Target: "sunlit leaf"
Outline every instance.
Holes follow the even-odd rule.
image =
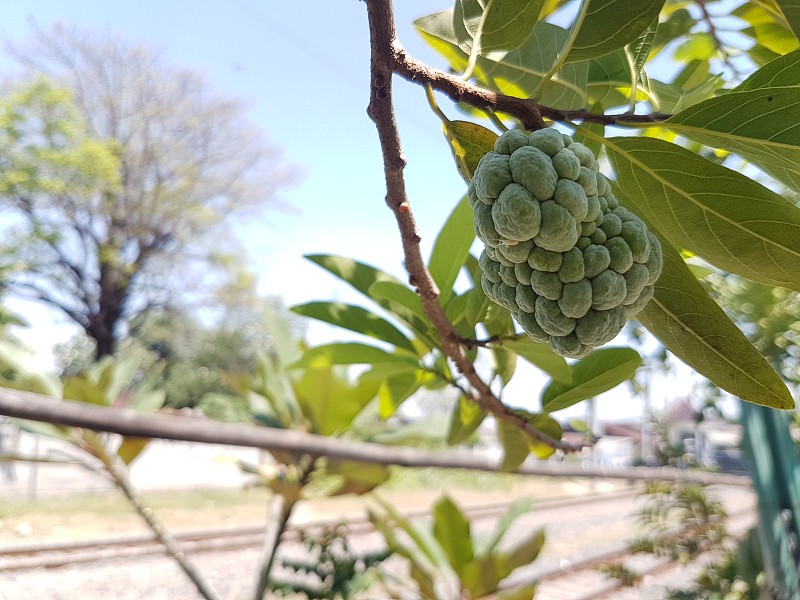
[[[749,402],[789,410],[794,404],[791,394],[779,376],[715,302],[692,274],[683,259],[667,242],[663,240],[664,268],[656,284],[654,297],[636,317],[656,337],[678,358],[722,389]]]
[[[547,412],[553,412],[573,405],[581,401],[595,397],[617,386],[631,377],[642,363],[641,358],[637,352],[630,348],[603,348],[594,351],[571,365],[572,380],[569,384],[553,381],[543,390],[541,398],[542,409]]]
[[[149,438],[129,437],[125,436],[123,439],[117,451],[117,454],[124,463],[128,465],[132,463],[140,454],[151,440]]]
[[[453,293],[453,286],[460,271],[463,266],[475,237],[473,213],[465,196],[454,208],[435,240],[428,267],[430,273],[440,291],[440,303],[445,305]]]
[[[311,302],[291,307],[291,311],[304,316],[315,319],[389,343],[408,350],[414,352],[415,348],[405,335],[393,325],[384,319],[364,308],[339,302]]]
[[[459,172],[467,183],[471,180],[479,161],[485,153],[493,149],[495,140],[499,136],[489,129],[468,121],[450,121],[443,124],[444,134],[450,144],[456,165]]]
[[[686,149],[658,139],[618,137],[603,140],[606,151],[617,175],[616,183],[622,191],[630,207],[649,221],[674,245],[688,249],[718,268],[757,281],[800,291],[800,210],[789,201],[746,176],[714,163]]]
[[[539,343],[534,341],[527,336],[522,336],[516,339],[504,340],[501,346],[517,354],[549,375],[556,380],[569,383],[571,375],[569,366],[563,357],[554,353],[547,344]]]
[[[727,150],[743,157],[783,183],[800,192],[800,86],[774,88],[764,87],[743,91],[738,91],[711,98],[684,110],[667,120],[663,125],[673,131],[703,144]]]
[[[636,39],[657,19],[665,0],[639,0],[634,11],[629,2],[625,0],[587,0],[589,4],[584,20],[567,58],[569,62],[586,60],[607,54],[622,48]]]
[[[529,97],[538,87],[542,79],[556,62],[558,54],[568,37],[568,31],[540,20],[536,25],[533,33],[519,49],[508,52],[500,51],[491,52],[478,58],[473,75],[478,84],[489,89],[520,97]],[[446,58],[455,72],[462,72],[467,68],[468,54],[458,44],[458,40],[453,28],[453,11],[444,11],[422,17],[414,22],[415,27],[425,41]],[[540,91],[539,99],[542,103],[565,109],[583,107],[586,100],[585,90],[587,67],[584,62],[564,66]]]
[[[473,559],[474,553],[471,534],[470,523],[466,517],[450,498],[446,496],[435,504],[433,511],[433,535],[443,550],[449,562],[455,573],[460,574],[467,563]]]
[[[447,443],[451,445],[459,444],[465,441],[476,431],[487,415],[485,411],[481,409],[477,403],[468,399],[460,395],[458,400],[454,405],[451,415],[448,431],[446,437]]]

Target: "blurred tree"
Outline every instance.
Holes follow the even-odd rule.
[[[289,182],[293,173],[266,142],[258,128],[246,119],[242,103],[217,96],[199,74],[165,65],[157,52],[107,36],[57,26],[49,32],[35,31],[27,42],[11,49],[11,56],[24,68],[6,83],[13,92],[0,103],[0,203],[14,214],[6,231],[18,253],[13,258],[26,266],[23,272],[8,283],[15,292],[53,305],[78,324],[95,343],[96,359],[111,353],[127,322],[150,307],[170,304],[192,291],[191,285],[213,278],[211,266],[230,267],[231,248],[224,246],[232,219],[276,204],[275,192]]]
[[[166,395],[165,405],[173,408],[198,407],[229,415],[222,420],[246,420],[250,411],[241,400],[235,398],[226,378],[255,371],[262,356],[271,347],[271,336],[263,315],[266,310],[272,310],[288,321],[290,329],[302,337],[302,325],[297,317],[287,311],[278,298],[249,298],[245,302],[252,307],[249,311],[243,310],[240,303],[232,303],[211,323],[204,323],[197,317],[173,308],[153,309],[137,315],[130,323],[129,334],[117,344],[116,354],[123,360],[131,360],[140,365],[140,373],[130,382],[138,390],[163,390]],[[65,343],[56,345],[54,352],[63,377],[74,376],[87,371],[94,362],[94,341],[85,334],[79,334]]]

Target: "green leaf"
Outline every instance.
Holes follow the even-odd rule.
[[[428,267],[431,275],[440,290],[440,304],[445,305],[453,293],[453,286],[460,271],[469,255],[470,248],[475,238],[473,213],[465,196],[454,208],[435,240]]]
[[[569,62],[582,61],[605,55],[621,48],[637,39],[658,17],[665,0],[639,0],[636,4],[635,10],[632,10],[630,2],[626,0],[587,0],[589,4],[585,17],[567,58]]]
[[[263,317],[272,342],[270,349],[272,354],[277,358],[279,365],[283,368],[299,359],[301,355],[301,351],[298,344],[294,339],[289,326],[288,320],[279,315],[275,309],[270,309],[264,312]]]
[[[675,59],[681,62],[688,62],[696,60],[707,60],[716,54],[716,47],[714,38],[706,32],[696,32],[688,35],[686,40],[682,42],[675,52]]]
[[[298,361],[289,366],[293,368],[298,368],[312,366],[317,360],[334,365],[369,364],[391,363],[403,366],[407,365],[412,368],[418,368],[418,362],[417,358],[397,352],[393,353],[374,346],[355,342],[345,342],[341,343],[333,343],[309,348]]]
[[[473,38],[473,43],[478,45],[481,53],[496,50],[513,50],[519,47],[527,40],[539,18],[545,0],[486,0],[482,16],[479,22],[477,31]]]
[[[371,295],[370,290],[376,284],[392,284],[396,286],[405,287],[400,280],[385,272],[369,265],[344,257],[332,255],[306,255],[305,258],[312,261],[349,284],[355,289],[378,304],[412,329],[429,349],[436,345],[428,333],[427,321],[419,305],[418,310],[409,310],[408,306],[394,301],[392,293],[387,297]],[[410,301],[414,308],[419,303],[417,297],[417,303]],[[407,299],[407,294],[401,297]]]
[[[358,306],[346,304],[339,302],[311,302],[291,307],[291,311],[304,316],[312,318],[392,344],[415,353],[415,347],[404,334],[389,322],[368,310]]]
[[[655,286],[655,296],[636,317],[670,352],[720,388],[748,402],[781,409],[790,409],[795,405],[791,394],[780,377],[724,312],[708,295],[703,287],[692,274],[680,255],[664,240],[662,244],[664,259],[663,271]]]
[[[467,183],[471,180],[479,161],[485,153],[493,149],[495,140],[499,136],[489,129],[468,121],[450,121],[443,124],[443,131],[450,145],[458,171]]]
[[[630,348],[604,348],[593,351],[582,359],[571,365],[572,382],[568,384],[553,381],[543,390],[541,398],[542,409],[547,412],[553,412],[573,405],[578,402],[591,398],[610,390],[630,378],[641,364],[641,358],[637,352]]]
[[[385,379],[378,390],[379,404],[379,414],[381,418],[386,419],[393,415],[401,404],[412,396],[423,385],[425,381],[431,374],[417,369],[416,370],[407,372],[399,373]]]
[[[516,355],[511,351],[501,346],[495,346],[490,349],[493,363],[493,369],[504,385],[508,384],[513,376],[516,368]]]
[[[332,496],[340,496],[346,494],[356,494],[361,495],[369,492],[386,481],[390,475],[390,469],[383,465],[328,458],[325,465],[325,473],[343,478],[340,485],[327,495]]]
[[[297,401],[305,418],[312,424],[314,432],[323,435],[332,435],[340,433],[348,428],[354,419],[377,394],[380,383],[376,378],[361,377],[355,384],[351,383],[342,369],[334,367],[328,356],[316,354],[294,386]]]
[[[491,535],[480,549],[480,554],[485,555],[492,553],[515,520],[533,509],[534,502],[533,498],[527,497],[523,497],[513,502],[499,520]]]
[[[772,177],[800,192],[800,86],[776,88],[769,87],[733,92],[709,99],[684,110],[664,122],[664,126],[677,133],[703,144],[733,152],[760,167]]]
[[[560,440],[563,434],[563,430],[559,422],[546,413],[531,414],[528,418],[528,423],[536,430],[556,440]],[[552,446],[534,439],[530,437],[529,442],[529,447],[532,453],[539,459],[545,459],[554,454],[555,448]]]
[[[437,336],[422,306],[419,295],[402,283],[395,281],[377,281],[370,287],[369,292],[370,297],[379,304],[387,306],[391,313],[403,322],[407,323],[428,349],[438,346],[436,340]]]
[[[64,382],[63,390],[62,394],[64,399],[104,406],[108,404],[104,390],[99,388],[95,382],[90,380],[86,375],[80,375],[67,378]]]
[[[151,440],[149,438],[131,437],[123,437],[123,438],[121,443],[117,450],[117,455],[126,465],[130,465],[140,454]]]
[[[527,336],[522,336],[516,339],[505,340],[501,343],[503,347],[515,353],[523,358],[549,375],[554,379],[565,383],[569,383],[571,376],[569,365],[563,357],[554,353],[547,344],[535,342]]]
[[[760,88],[796,86],[800,85],[800,48],[768,63],[759,69],[738,86],[731,91],[735,92],[755,90]]]
[[[497,594],[495,600],[531,600],[535,598],[536,586],[535,584],[528,584],[523,586],[509,590],[503,591]]]
[[[479,85],[488,89],[519,97],[529,97],[537,88],[542,79],[556,62],[558,54],[567,40],[568,32],[561,28],[540,20],[535,26],[532,34],[519,49],[508,52],[493,52],[487,57],[478,57],[473,75]],[[464,72],[468,62],[468,54],[459,44],[453,28],[453,11],[443,11],[420,18],[413,23],[415,27],[425,41],[447,59],[454,71]],[[587,100],[585,91],[587,70],[587,63],[576,63],[563,67],[540,91],[540,103],[557,107],[564,109],[582,108]]]
[[[627,199],[628,205],[656,227],[671,243],[691,251],[721,269],[758,282],[800,290],[800,226],[800,210],[784,198],[745,176],[710,161],[684,148],[659,139],[618,137],[602,140],[617,176],[618,187]]]
[[[458,400],[455,404],[451,413],[451,417],[448,430],[446,437],[446,442],[451,445],[459,444],[465,441],[476,431],[487,415],[486,411],[482,410],[477,403],[463,396],[459,396]]]
[[[497,420],[497,431],[499,440],[503,449],[503,459],[498,469],[505,472],[516,470],[527,458],[530,453],[529,438],[528,434],[518,427],[503,421]]]
[[[464,566],[473,559],[474,553],[469,520],[465,516],[450,498],[446,496],[434,505],[433,514],[433,535],[443,550],[454,572],[460,575]]]
[[[507,576],[516,569],[523,566],[531,564],[538,556],[545,542],[545,534],[543,529],[539,529],[531,534],[521,542],[516,545],[509,551],[500,554],[500,560],[497,560],[500,566],[500,575]]]
[[[658,17],[656,17],[640,35],[630,44],[625,49],[630,57],[630,61],[633,71],[636,75],[636,80],[645,84],[647,80],[645,69],[645,65],[652,49],[658,26]]]
[[[686,8],[681,8],[671,13],[665,21],[659,23],[653,43],[653,47],[651,51],[651,56],[654,57],[663,50],[666,45],[678,38],[689,34],[691,30],[697,23],[695,19]]]

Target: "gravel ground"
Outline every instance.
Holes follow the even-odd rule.
[[[44,570],[31,570],[12,573],[0,573],[0,600],[190,600],[200,597],[184,574],[166,557],[150,557],[126,561],[109,561]],[[521,518],[510,531],[510,544],[537,527],[545,527],[547,542],[540,558],[531,565],[518,570],[514,575],[514,580],[527,580],[584,558],[618,546],[635,534],[635,520],[633,514],[641,500],[628,498],[583,506],[544,511],[540,515],[535,511]],[[245,600],[252,591],[258,549],[207,553],[190,557],[222,600]],[[677,586],[690,580],[691,572],[652,577],[654,589],[636,591],[636,596],[626,595],[625,598],[658,598],[665,588],[662,579]],[[724,501],[729,512],[754,505],[753,495],[749,490],[727,488],[724,495]],[[360,552],[380,547],[381,539],[374,533],[359,537],[354,544]],[[480,533],[494,526],[490,519],[478,519],[473,522],[473,530]],[[286,544],[284,549],[289,553],[303,552],[299,547]],[[376,594],[363,597],[371,600],[387,596]]]

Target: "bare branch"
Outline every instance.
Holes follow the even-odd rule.
[[[403,174],[405,164],[392,103],[392,73],[398,66],[402,50],[396,37],[391,0],[368,0],[367,5],[371,38],[371,96],[367,111],[377,128],[382,149],[387,190],[386,203],[394,214],[400,231],[409,280],[419,295],[425,312],[441,338],[442,349],[468,381],[475,393],[469,395],[482,409],[492,414],[499,420],[513,425],[525,431],[531,438],[549,446],[567,452],[579,450],[584,444],[573,445],[551,437],[530,426],[526,419],[502,403],[477,373],[474,366],[465,353],[462,339],[446,316],[439,302],[440,293],[426,266],[420,250],[420,238],[407,196]],[[536,113],[527,113],[527,119],[542,125],[541,118],[536,119]]]
[[[572,110],[564,110],[539,104],[534,100],[515,97],[497,93],[475,86],[455,76],[436,69],[408,55],[395,38],[392,45],[393,51],[388,57],[387,69],[409,81],[423,86],[428,85],[447,96],[455,102],[465,103],[482,110],[489,108],[494,111],[508,114],[517,117],[526,129],[533,130],[544,128],[543,117],[557,122],[574,121],[622,126],[627,125],[636,126],[664,121],[673,115],[663,113],[635,114],[630,112],[614,115],[596,114],[584,109]]]
[[[200,418],[157,414],[141,414],[129,409],[110,408],[69,401],[61,401],[33,393],[0,388],[0,415],[115,433],[128,436],[156,438],[281,451],[314,457],[324,456],[363,463],[401,466],[467,469],[494,472],[498,470],[497,461],[464,451],[438,452],[423,451],[413,448],[352,441],[265,427],[223,423]],[[749,477],[714,474],[673,468],[643,468],[627,469],[605,468],[586,468],[580,465],[542,461],[524,465],[515,472],[522,474],[548,476],[613,478],[631,480],[661,480],[744,486],[752,485]]]

